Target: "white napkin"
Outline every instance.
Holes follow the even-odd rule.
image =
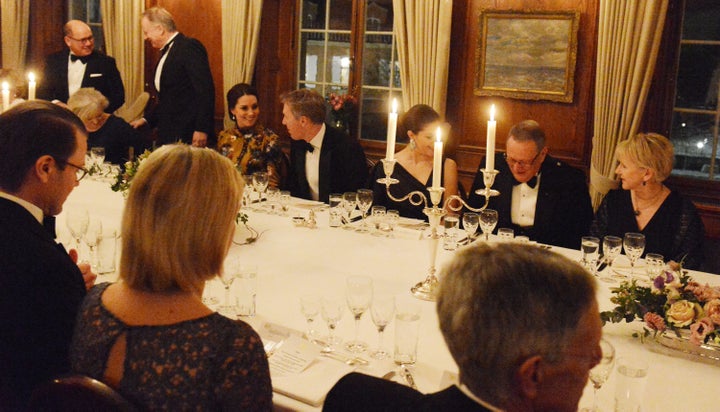
[[[341,377],[353,371],[353,368],[345,364],[335,360],[322,358],[315,359],[302,373],[284,377],[272,377],[273,391],[316,407],[322,404],[326,395]]]

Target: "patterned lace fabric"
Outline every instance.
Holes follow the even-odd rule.
[[[126,333],[127,345],[123,376],[117,389],[121,394],[136,405],[148,410],[198,411],[243,410],[272,410],[272,390],[267,360],[260,337],[249,325],[226,318],[216,313],[200,318],[169,325],[149,326],[129,326],[114,316],[101,304],[101,295],[110,284],[104,283],[94,287],[88,294],[82,306],[71,346],[70,357],[73,372],[87,375],[102,381],[110,350],[118,337]]]

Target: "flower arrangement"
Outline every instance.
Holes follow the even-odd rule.
[[[612,289],[611,302],[618,305],[613,310],[601,312],[603,323],[609,322],[618,323],[624,320],[629,323],[636,319],[645,321],[643,338],[651,335],[655,336],[668,330],[674,332],[676,336],[681,337],[681,330],[689,331],[689,342],[695,345],[708,344],[720,345],[720,287],[713,287],[695,282],[680,267],[677,271],[667,268],[659,275],[653,279],[650,286],[640,286],[636,280],[623,282],[620,286]]]
[[[331,112],[335,127],[343,128],[347,127],[350,114],[355,104],[357,104],[357,99],[353,93],[343,94],[330,93],[326,99],[331,108]]]

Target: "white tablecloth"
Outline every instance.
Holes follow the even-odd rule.
[[[379,237],[328,227],[328,213],[317,213],[318,228],[295,227],[290,218],[249,211],[250,225],[260,233],[259,239],[251,245],[233,246],[229,255],[258,266],[257,317],[250,322],[256,326],[265,321],[299,331],[305,331],[306,323],[299,306],[299,296],[312,293],[343,296],[346,276],[360,274],[373,278],[375,291],[409,296],[409,288],[426,277],[429,262],[428,241],[419,239],[419,231],[401,228],[393,239]],[[605,325],[604,334],[616,347],[617,356],[645,358],[651,366],[644,403],[645,411],[718,411],[716,391],[720,380],[720,367],[689,360],[682,356],[670,356],[649,350],[654,346],[642,343],[631,335],[634,330],[641,330],[642,324]],[[427,392],[439,390],[457,370],[440,333],[434,303],[420,300],[422,307],[418,361],[415,372],[420,390]],[[65,210],[82,207],[103,220],[105,226],[119,227],[124,200],[120,194],[111,192],[108,183],[85,180],[72,192],[65,205]],[[602,410],[612,410],[615,379],[614,372],[599,393],[599,403]],[[367,313],[361,319],[360,336],[374,348],[377,342],[377,333]],[[274,399],[278,408],[305,410],[318,409],[276,393]],[[355,321],[347,310],[336,332],[345,340],[353,338]],[[373,361],[361,371],[381,375],[394,368],[391,361]],[[599,283],[600,310],[611,310],[609,283]],[[720,284],[720,277],[693,271],[692,276],[698,281]],[[394,338],[394,326],[391,322],[385,333],[385,346],[391,350]],[[592,406],[592,389],[589,383],[579,406]],[[62,214],[58,220],[59,239],[68,239]],[[438,266],[451,258],[453,252],[439,250]],[[210,282],[206,294],[216,294],[219,299],[223,298],[221,290]],[[552,249],[578,259],[579,252],[558,248]],[[291,214],[307,216],[307,208],[291,209]],[[116,275],[103,275],[98,281],[113,280]],[[324,334],[326,330],[320,319],[316,326]]]

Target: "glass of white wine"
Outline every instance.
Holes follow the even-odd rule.
[[[598,364],[591,369],[589,374],[589,378],[593,385],[594,390],[593,395],[593,405],[592,409],[583,408],[582,412],[594,412],[599,411],[597,404],[597,392],[608,379],[613,367],[615,359],[615,350],[612,344],[605,339],[601,339],[599,344],[602,352],[602,356]]]

